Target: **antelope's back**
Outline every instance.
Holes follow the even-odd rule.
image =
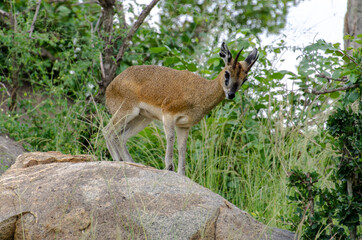
[[[206,83],[207,80],[191,72],[184,70],[182,71],[160,66],[146,65],[141,66],[133,66],[128,68],[116,77],[108,87],[106,93],[107,100],[110,98],[115,98],[127,100],[131,100],[145,102],[157,106],[161,106],[164,101],[174,101],[189,98],[198,93]]]

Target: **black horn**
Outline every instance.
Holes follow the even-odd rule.
[[[238,61],[238,59],[243,49],[243,47],[237,54],[234,60],[232,68],[235,68]]]

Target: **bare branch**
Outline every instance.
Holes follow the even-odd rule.
[[[100,57],[101,63],[101,67],[102,79],[99,83],[99,90],[98,94],[96,98],[97,101],[102,101],[106,88],[113,79],[120,61],[123,57],[126,50],[129,46],[133,36],[149,14],[152,9],[160,0],[154,0],[147,6],[143,10],[140,14],[137,20],[130,29],[124,38],[117,37],[119,38],[114,37],[113,19],[115,11],[114,12],[116,6],[116,11],[121,11],[117,13],[120,20],[120,28],[126,27],[124,18],[124,14],[121,13],[123,9],[121,5],[115,5],[115,0],[99,0],[99,3],[102,7],[102,15],[99,20],[95,28],[95,29],[99,29],[98,32],[99,36],[104,40],[105,46]],[[116,56],[114,56],[114,52],[113,50],[116,45],[116,43],[120,39],[123,41]],[[100,35],[104,33],[104,36]]]
[[[101,52],[99,56],[100,58],[100,65],[101,69],[102,79],[105,79],[105,75],[106,77],[103,63],[102,54]]]
[[[6,94],[10,97],[11,96],[8,90],[5,85],[5,83],[4,85],[1,81],[0,84],[1,85],[3,89],[5,89]]]
[[[11,14],[5,11],[0,9],[0,16],[1,14],[4,18],[5,17],[9,18],[11,15]]]
[[[317,89],[312,89],[312,93],[317,95],[329,93],[340,91],[343,91],[359,87],[361,85],[358,83],[351,85],[338,88],[332,89],[328,89],[320,91],[316,90]]]
[[[124,39],[119,51],[116,57],[116,61],[119,62],[123,57],[125,51],[128,47],[129,45],[129,41],[131,40],[135,33],[143,22],[144,20],[149,14],[152,9],[160,0],[154,0],[142,11],[137,20],[130,30],[127,35]]]
[[[41,1],[42,0],[38,0],[36,9],[33,19],[30,29],[28,32],[29,32],[29,38],[33,39],[32,36],[32,35],[34,28],[37,17],[39,12]]]
[[[340,79],[334,79],[331,77],[326,76],[326,75],[322,73],[320,74],[316,74],[317,77],[324,78],[330,81],[330,80],[343,82],[347,82],[348,80],[349,79],[345,76]]]
[[[117,3],[115,3],[116,11],[117,16],[118,14],[119,24],[121,29],[127,29],[128,27],[126,22],[125,17],[123,6],[123,4],[115,2]]]
[[[52,61],[60,60],[58,58],[53,56],[50,52],[43,47],[41,47],[41,52],[40,56],[45,57],[51,60]]]
[[[101,18],[102,20],[103,11],[101,11],[100,15],[97,21],[96,25],[94,29],[94,32],[97,32],[100,24]]]
[[[16,31],[16,24],[17,26],[16,16],[12,14],[12,13],[11,9],[10,12],[6,12],[6,11],[0,9],[0,18],[3,19],[4,19],[3,21],[7,24],[9,24],[11,28],[13,28],[14,31]],[[5,20],[6,18],[9,20]],[[11,6],[12,8],[12,3]],[[6,22],[7,21],[9,22]]]
[[[346,57],[355,64],[358,65],[354,60],[352,57],[347,54],[346,55],[343,51],[339,50],[338,51],[339,53]]]
[[[13,8],[13,4],[10,3],[11,9],[10,14],[10,18],[9,16],[11,24],[11,25],[13,29],[14,33],[15,32],[17,31],[17,19],[15,13],[15,11],[13,11],[14,7]],[[14,14],[11,13],[14,12]],[[14,39],[14,34],[13,37]]]

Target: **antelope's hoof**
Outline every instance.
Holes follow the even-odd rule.
[[[174,171],[174,165],[172,164],[168,166],[167,165],[166,170],[173,171]]]

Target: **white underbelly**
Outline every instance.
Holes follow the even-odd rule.
[[[147,103],[141,102],[139,106],[140,110],[140,114],[148,118],[154,119],[162,121],[165,113],[163,113],[161,108]],[[174,121],[176,126],[183,127],[191,127],[191,125],[190,120],[188,116],[181,113],[179,113],[172,115],[166,113],[167,117],[169,118],[169,117],[173,118]]]
[[[149,104],[142,102],[141,102],[139,106],[140,110],[140,114],[144,116],[149,118],[158,120],[162,120],[162,109],[159,107]]]

